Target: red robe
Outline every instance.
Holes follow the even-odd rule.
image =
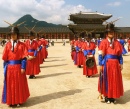
[[[118,98],[123,95],[124,90],[123,89],[122,75],[121,72],[119,64],[120,64],[118,59],[108,59],[107,63],[106,61],[107,75],[107,79],[105,80],[103,76],[102,85],[101,87],[100,81],[101,82],[99,78],[99,82],[98,87],[99,93],[100,91],[103,95],[108,97],[109,98]],[[114,40],[112,47],[113,45],[113,49],[111,46],[110,48],[110,44],[108,40],[109,39],[104,39],[101,43],[99,47],[99,50],[103,52],[105,55],[109,54],[118,56],[122,55],[122,47],[120,43],[118,42],[120,41]],[[108,84],[107,85],[108,91],[106,91],[105,84],[106,80],[107,80]],[[103,70],[103,75],[104,75],[104,71]]]
[[[48,46],[48,41],[42,38],[41,41],[43,43],[41,43],[43,47],[42,50],[43,55],[43,59],[46,59],[48,55],[48,52],[46,47]]]
[[[130,38],[128,41],[128,52],[130,52]]]
[[[70,44],[71,46],[71,59],[74,60],[74,55],[75,57],[76,51],[74,50],[74,46],[75,40],[72,40]]]
[[[27,64],[26,73],[28,75],[38,75],[40,72],[39,62],[38,58],[35,58],[31,60],[27,60]],[[36,52],[38,48],[38,44],[34,39],[30,45],[30,40],[28,40],[25,42],[27,49],[28,50],[36,50]],[[34,52],[28,52],[28,55],[33,56],[34,56]]]
[[[81,49],[77,52],[77,61],[76,65],[79,66],[79,65],[83,65],[83,61],[84,63],[83,58],[82,46],[83,42],[81,41],[76,41],[75,44],[75,48],[76,46]]]
[[[7,86],[6,89],[7,87],[6,97],[7,95],[6,100],[7,105],[21,104],[25,102],[26,102],[27,99],[30,95],[28,87],[28,85],[26,77],[26,73],[21,74],[21,64],[10,65],[10,63],[7,68],[6,79]],[[3,53],[2,59],[5,61],[14,60],[20,60],[27,56],[28,53],[27,52],[25,44],[19,41],[18,41],[14,49],[14,52],[11,51],[12,46],[11,42],[8,42],[5,47]]]
[[[48,49],[47,51],[48,45],[48,41],[45,39],[44,38],[45,42],[45,46],[46,44],[45,51],[45,58],[47,58],[48,54]]]
[[[37,56],[39,63],[39,64],[43,64],[43,54],[41,50],[39,50],[39,48],[42,44],[42,41],[40,40],[36,40],[38,44],[38,52]]]
[[[95,63],[94,67],[90,68],[87,67],[85,62],[87,58],[85,57],[87,56],[84,56],[84,60],[83,71],[83,75],[90,76],[94,75],[98,73],[97,68],[95,57],[93,57],[95,61]],[[90,42],[89,44],[91,45],[87,45],[88,42],[84,42],[83,46],[82,47],[83,50],[95,50],[96,46],[94,42]],[[93,52],[90,52],[89,51],[88,56],[93,54],[91,53]]]

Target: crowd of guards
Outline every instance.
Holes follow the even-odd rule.
[[[29,30],[29,34],[28,35],[29,39],[28,39],[23,42],[22,43],[19,39],[19,28],[16,26],[12,26],[10,30],[9,40],[5,44],[2,56],[2,60],[4,61],[4,83],[2,95],[2,103],[5,103],[10,106],[19,106],[25,102],[27,102],[26,101],[30,95],[28,84],[26,76],[27,74],[29,77],[29,79],[35,79],[36,77],[40,72],[40,64],[43,64],[48,55],[48,41],[43,37],[45,36],[40,36],[40,35],[35,33],[33,30]]]
[[[74,60],[74,65],[75,65],[79,68],[83,67],[83,75],[86,75],[87,77],[91,77],[92,75],[97,74],[97,68],[95,58],[95,52],[96,46],[95,42],[92,42],[91,39],[92,39],[91,34],[87,34],[84,32],[85,33],[81,33],[79,36],[75,36],[75,39],[71,41],[71,51],[72,49],[71,55],[73,62]]]
[[[73,39],[70,43],[71,47],[71,57],[75,65],[79,68],[83,68],[83,75],[84,75],[88,78],[90,78],[96,75],[97,74],[99,74],[98,88],[99,94],[99,99],[109,104],[110,103],[116,103],[116,99],[121,98],[119,97],[123,96],[124,90],[123,85],[122,74],[121,72],[123,68],[123,55],[127,55],[130,50],[130,40],[128,40],[128,52],[125,48],[126,41],[121,37],[115,38],[115,36],[114,35],[116,30],[115,29],[114,24],[110,23],[109,22],[106,26],[105,35],[104,39],[102,38],[98,38],[97,40],[93,40],[91,33],[81,32],[83,33],[77,34],[75,35],[74,40]],[[95,57],[95,53],[97,49],[98,55],[98,59],[96,62]],[[97,65],[99,66],[97,69]],[[98,62],[97,64],[95,63]]]
[[[75,39],[71,41],[71,57],[74,63],[78,68],[82,68],[83,66],[83,75],[84,75],[89,78],[92,77],[98,73],[99,73],[98,92],[99,90],[100,96],[99,94],[99,99],[103,98],[106,103],[111,103],[111,102],[115,103],[117,98],[119,98],[123,95],[124,91],[123,86],[122,76],[121,72],[123,68],[123,59],[122,55],[125,55],[127,52],[124,46],[125,42],[121,38],[119,39],[115,39],[114,36],[115,29],[113,24],[109,23],[106,27],[106,38],[102,39],[103,40],[99,39],[96,41],[92,41],[92,35],[90,34],[86,34],[86,32],[84,32],[74,37]],[[6,44],[4,48],[2,58],[4,62],[4,85],[2,95],[2,103],[5,103],[10,106],[18,106],[22,104],[27,100],[30,95],[26,75],[29,75],[29,79],[35,79],[36,77],[40,72],[40,64],[43,64],[48,55],[48,51],[47,50],[48,46],[48,42],[44,37],[37,34],[31,30],[29,30],[28,39],[23,42],[22,43],[19,39],[19,28],[16,26],[12,26],[10,30],[9,40]],[[99,70],[98,72],[96,61],[95,59],[96,47],[98,47],[98,60]],[[128,46],[128,51],[130,51],[130,46]],[[54,42],[52,44],[54,47]]]

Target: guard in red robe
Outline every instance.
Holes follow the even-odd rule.
[[[105,97],[105,102],[109,103],[113,102],[114,103],[116,102],[115,99],[120,97],[123,96],[124,89],[123,88],[122,75],[121,71],[123,68],[123,64],[122,51],[122,47],[120,43],[115,39],[114,38],[114,24],[110,24],[112,23],[108,24],[107,23],[106,30],[106,39],[102,40],[99,47],[99,56],[100,74],[98,87],[98,91]]]
[[[41,50],[43,55],[43,59],[45,62],[46,57],[47,59],[48,53],[47,49],[48,47],[48,42],[43,35],[40,40],[41,40],[42,44],[41,47],[42,45],[42,49]]]
[[[39,40],[40,35],[39,37],[39,34],[36,34],[36,38],[35,39],[38,44],[37,54],[38,62],[39,60],[39,65],[42,64],[43,64],[43,54],[41,50],[42,50],[42,42],[43,41]]]
[[[26,74],[31,76],[28,77],[31,79],[36,78],[35,75],[38,75],[40,72],[39,59],[38,61],[37,55],[38,43],[34,40],[35,34],[31,31],[29,31],[29,40],[25,40],[27,41],[25,42],[28,52],[29,60],[27,60],[27,63]]]
[[[71,57],[74,62],[74,57],[76,53],[76,51],[74,45],[77,40],[77,36],[74,36],[74,41],[73,39],[70,43],[71,47]]]
[[[123,49],[122,52],[123,55],[127,54],[127,50],[125,48],[126,41],[123,39],[122,39],[121,35],[119,40],[118,38],[118,40],[122,46]]]
[[[82,47],[83,41],[82,40],[82,36],[80,36],[82,35],[78,36],[78,40],[76,41],[74,45],[75,47],[76,53],[74,57],[74,64],[78,66],[80,69],[83,64],[83,56]]]
[[[95,57],[94,55],[95,55],[96,44],[93,42],[91,42],[91,34],[89,34],[85,36],[85,42],[83,44],[82,48],[84,55],[84,60],[83,71],[83,75],[86,75],[86,77],[89,77],[94,75],[98,73],[97,68]],[[91,66],[90,67],[86,65],[86,60],[89,59],[90,59],[90,58],[94,60],[94,64]]]
[[[19,41],[18,39],[19,31],[18,27],[12,27],[10,32],[11,34],[11,40],[6,44],[4,49],[2,58],[4,61],[4,85],[2,99],[2,103],[6,103],[6,104],[11,106],[14,105],[18,105],[23,104],[27,100],[30,95],[28,85],[25,70],[26,72],[26,58],[28,54],[25,44]]]
[[[128,52],[130,52],[130,37],[127,42],[128,44]]]

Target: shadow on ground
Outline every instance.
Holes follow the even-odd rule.
[[[97,78],[101,75],[98,74],[96,74],[91,77],[93,78]]]
[[[50,77],[58,76],[68,74],[72,73],[73,72],[66,72],[62,73],[56,73],[45,75],[41,75],[37,76],[37,79],[40,79]]]
[[[49,101],[53,99],[57,99],[67,96],[73,95],[77,93],[81,93],[82,91],[82,89],[76,89],[72,90],[64,91],[52,93],[45,95],[33,97],[29,98],[27,102],[20,107],[28,107],[42,103]]]
[[[50,58],[63,58],[61,57],[47,57]]]
[[[60,64],[58,65],[54,65],[44,66],[40,66],[40,68],[44,68],[53,67],[64,66],[69,64]]]
[[[130,102],[130,90],[126,90],[128,91],[125,91],[123,96],[117,100],[117,103],[120,104],[127,104],[125,103]]]
[[[44,62],[49,62],[60,61],[65,61],[67,59],[58,59],[60,60],[56,59],[54,60],[46,61]]]

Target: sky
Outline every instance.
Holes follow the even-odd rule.
[[[40,21],[45,21],[49,23],[60,24],[67,25],[72,22],[68,20],[70,14],[79,13],[80,11],[85,12],[95,12],[97,11],[99,13],[110,14],[114,15],[107,21],[113,21],[119,18],[121,18],[115,22],[115,26],[122,27],[130,27],[130,11],[129,13],[130,7],[130,0],[0,0],[0,27],[5,27],[9,26],[8,24],[4,22],[4,20],[12,24],[18,20],[18,19],[27,14],[29,14],[34,18]]]

